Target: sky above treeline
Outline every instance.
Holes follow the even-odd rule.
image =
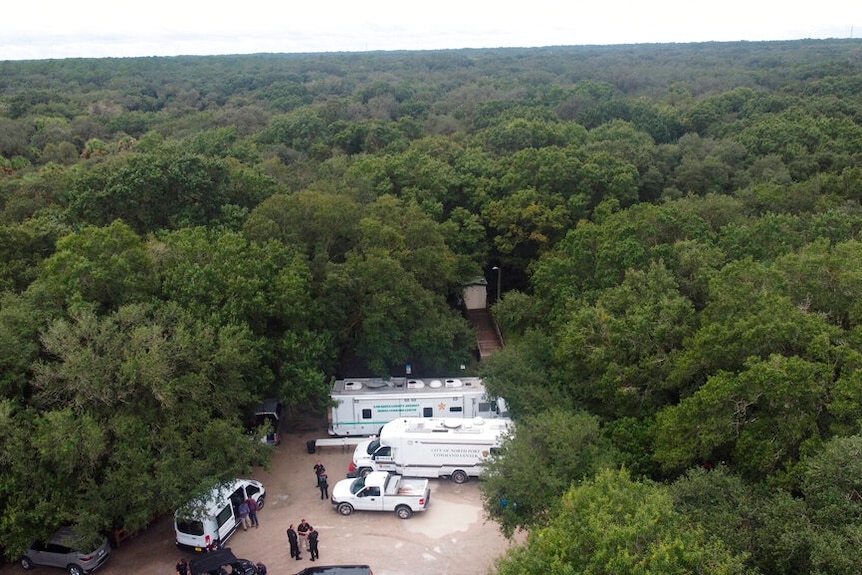
[[[862,2],[847,0],[821,0],[814,2],[763,0],[730,0],[706,3],[677,0],[534,0],[516,3],[480,0],[438,0],[434,2],[378,0],[353,1],[319,0],[313,2],[246,0],[238,3],[202,2],[195,0],[154,0],[132,4],[112,1],[6,0],[0,15],[0,61],[7,60],[272,53],[345,52],[594,45],[856,38],[862,35]]]

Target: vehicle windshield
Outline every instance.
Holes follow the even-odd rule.
[[[496,410],[501,417],[507,418],[510,416],[507,404],[503,398],[496,398]]]
[[[365,486],[365,478],[357,478],[351,486],[351,493],[355,495],[357,493],[362,490]]]
[[[368,455],[370,455],[374,454],[380,446],[380,441],[378,440],[372,440],[369,444],[366,451]]]

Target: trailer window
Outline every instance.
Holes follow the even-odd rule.
[[[423,417],[433,417],[433,408],[429,407],[425,407],[424,409],[423,407]]]
[[[362,419],[371,419],[372,417],[372,410],[370,409],[363,409],[362,412]]]
[[[488,402],[479,402],[478,407],[478,411],[481,412],[489,412],[491,408],[491,404]]]
[[[454,406],[449,408],[449,411],[455,413],[459,413],[463,411],[461,406]]]

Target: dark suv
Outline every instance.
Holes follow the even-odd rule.
[[[229,566],[231,575],[258,575],[258,571],[254,563],[246,559],[236,558],[229,547],[216,551],[210,552],[192,560],[189,565],[191,575],[218,575],[229,572],[224,567]]]
[[[280,445],[284,406],[278,399],[267,399],[255,410],[250,431],[253,433],[258,429],[269,424],[269,429],[267,435],[261,440],[270,445]]]
[[[110,555],[111,549],[107,539],[103,537],[100,541],[94,544],[89,544],[80,538],[71,527],[62,527],[48,541],[35,541],[20,560],[21,566],[25,569],[32,569],[36,566],[51,566],[65,569],[72,575],[81,575],[93,572],[104,564]]]

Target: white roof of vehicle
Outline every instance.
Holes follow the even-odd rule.
[[[380,440],[383,445],[387,444],[387,439],[401,435],[418,439],[424,439],[433,437],[437,439],[445,438],[449,439],[464,438],[497,438],[511,428],[512,420],[503,418],[485,419],[479,417],[472,419],[444,418],[400,418],[386,424],[381,431]]]
[[[332,396],[344,395],[355,396],[368,395],[372,396],[385,395],[408,395],[412,396],[433,395],[439,395],[443,396],[452,395],[453,391],[473,391],[486,392],[482,379],[477,377],[420,379],[396,378],[385,379],[377,378],[353,378],[337,380],[333,383]]]
[[[258,481],[249,479],[236,479],[232,481],[219,484],[214,487],[206,498],[200,497],[191,501],[181,508],[176,511],[175,517],[189,517],[199,519],[212,515],[221,510],[222,502],[241,486],[254,485],[260,485],[262,491],[264,487]]]

